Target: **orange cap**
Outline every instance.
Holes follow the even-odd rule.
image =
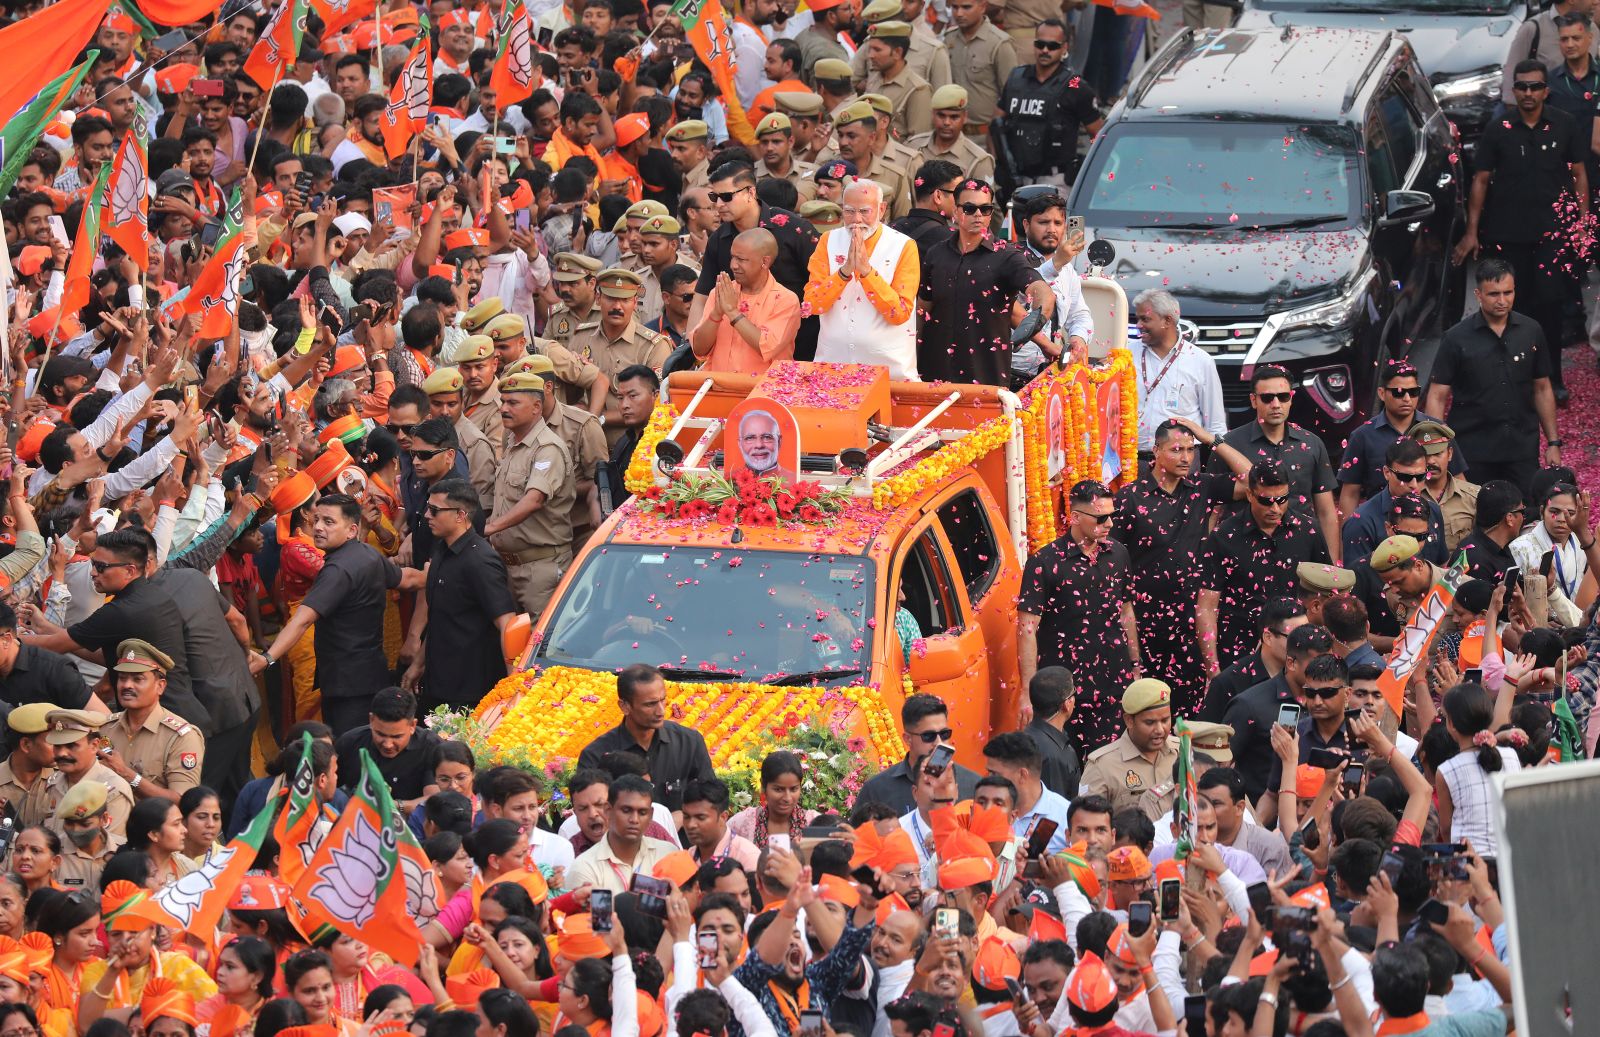
[[[889,896],[880,901],[875,913],[875,924],[880,926],[885,924],[894,913],[901,911],[911,911],[910,905],[897,893],[891,893]]]
[[[179,987],[175,980],[166,976],[151,976],[144,986],[139,1004],[141,1020],[145,1028],[149,1028],[157,1018],[164,1017],[175,1019],[185,1023],[192,1027],[198,1025],[194,1000],[190,994]]]
[[[1078,964],[1068,979],[1065,995],[1070,1003],[1088,1013],[1099,1013],[1114,1003],[1117,997],[1116,985],[1100,958],[1091,951],[1084,951]]]
[[[1331,907],[1331,899],[1325,883],[1317,883],[1304,888],[1290,897],[1290,901],[1294,906],[1311,908],[1315,910]]]
[[[299,471],[292,474],[275,486],[270,495],[270,503],[278,515],[287,515],[306,503],[316,494],[318,487],[313,477],[307,471]]]
[[[57,426],[48,420],[37,420],[28,426],[19,440],[15,451],[18,458],[31,464],[37,461],[43,442]]]
[[[1001,990],[1006,988],[1006,978],[1017,979],[1021,977],[1021,962],[1013,948],[1005,941],[992,935],[984,940],[978,951],[973,968],[973,981],[979,986],[989,990]]]
[[[991,861],[975,856],[967,856],[948,861],[939,866],[937,876],[939,889],[947,892],[966,888],[994,880],[994,867]]]
[[[367,362],[365,354],[359,346],[341,346],[336,351],[334,360],[327,377],[336,377],[346,372],[360,368],[365,367]]]
[[[103,23],[103,27],[114,31],[132,34],[139,32],[137,24],[130,16],[119,10],[115,10],[108,13]]]
[[[966,820],[967,828],[986,843],[1001,843],[1011,839],[1013,832],[1010,821],[1005,811],[995,806],[980,807],[973,805],[969,809]]]
[[[616,136],[616,147],[624,147],[632,143],[648,133],[650,126],[648,116],[640,111],[625,116],[615,121],[614,125]]]
[[[1120,924],[1112,933],[1107,942],[1107,955],[1113,957],[1126,964],[1132,965],[1137,963],[1132,949],[1126,924]]]
[[[1154,877],[1157,882],[1173,879],[1182,879],[1182,871],[1175,859],[1169,858],[1158,863],[1154,869]]]
[[[443,247],[446,252],[465,247],[487,247],[489,243],[488,230],[476,228],[461,228],[445,236],[443,240]]]
[[[692,853],[687,850],[680,850],[668,855],[657,862],[652,870],[652,875],[656,878],[665,879],[680,889],[687,887],[699,870],[699,865],[695,860]]]
[[[326,444],[335,439],[343,440],[347,445],[365,437],[365,425],[361,418],[354,414],[347,414],[331,422],[318,433],[318,442]]]
[[[52,251],[51,247],[40,245],[25,245],[14,264],[15,271],[24,276],[30,276],[40,273],[45,262],[51,258]]]
[[[1081,841],[1072,845],[1059,855],[1067,861],[1072,878],[1086,896],[1092,900],[1099,897],[1101,890],[1101,883],[1098,875],[1088,863],[1086,858],[1087,850],[1086,842]]]
[[[1257,954],[1251,959],[1248,969],[1248,974],[1250,978],[1264,977],[1270,974],[1279,956],[1279,951],[1275,948]]]
[[[611,952],[603,937],[593,932],[591,915],[587,913],[579,913],[566,916],[558,946],[559,954],[569,962],[584,958],[598,958],[609,957]]]
[[[480,996],[484,991],[500,987],[501,983],[499,975],[491,968],[481,967],[468,973],[446,978],[445,985],[449,997],[456,1007],[471,1011],[476,1006]]]
[[[1323,769],[1307,764],[1300,764],[1295,771],[1295,791],[1298,799],[1308,801],[1315,798],[1320,791],[1324,781],[1325,773]]]
[[[1028,931],[1029,941],[1035,943],[1050,940],[1067,940],[1066,927],[1060,918],[1035,904],[1031,914]]]
[[[149,891],[136,886],[132,882],[118,879],[112,882],[104,891],[101,898],[101,914],[107,931],[142,931],[158,924],[171,924],[174,920],[151,900]]]
[[[508,882],[515,883],[524,889],[535,904],[543,904],[549,897],[549,887],[541,872],[536,869],[530,870],[516,869],[502,875],[490,886]]]
[[[1133,881],[1150,877],[1152,873],[1151,865],[1144,853],[1137,846],[1124,846],[1112,850],[1108,855],[1108,873],[1111,881]]]
[[[353,463],[350,455],[342,440],[333,440],[324,451],[307,466],[303,473],[312,479],[317,490],[322,490],[332,483],[339,473]]]
[[[818,894],[821,899],[840,903],[851,909],[860,904],[860,893],[854,883],[847,879],[831,874],[823,874],[818,884]]]
[[[28,984],[28,952],[24,946],[11,937],[0,935],[0,976],[9,976],[25,988]]]
[[[920,861],[915,847],[908,833],[903,829],[898,828],[883,838],[878,854],[868,862],[871,866],[886,872],[903,865],[918,865]]]

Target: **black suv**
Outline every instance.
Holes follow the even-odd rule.
[[[1502,73],[1518,26],[1540,8],[1526,0],[1244,0],[1238,28],[1318,27],[1394,31],[1404,34],[1415,50],[1441,108],[1458,128],[1465,149],[1470,152],[1501,99]]]
[[[1084,217],[1093,237],[1113,244],[1117,258],[1105,269],[1132,297],[1148,287],[1170,291],[1219,367],[1230,426],[1250,419],[1247,380],[1256,364],[1274,363],[1289,368],[1298,389],[1290,418],[1320,434],[1334,455],[1375,404],[1376,372],[1386,358],[1407,356],[1418,340],[1436,336],[1460,315],[1462,278],[1447,258],[1463,221],[1462,172],[1454,158],[1453,135],[1407,41],[1395,32],[1289,29],[1273,31],[1185,30],[1168,43],[1137,77],[1090,148],[1070,200],[1071,212]]]

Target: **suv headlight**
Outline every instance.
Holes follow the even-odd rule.
[[[1367,300],[1366,289],[1374,274],[1370,269],[1367,274],[1358,279],[1346,292],[1333,300],[1282,313],[1278,330],[1283,331],[1301,327],[1318,327],[1337,328],[1352,322],[1358,311]]]
[[[1500,68],[1495,67],[1435,83],[1433,89],[1436,99],[1441,106],[1473,100],[1494,100],[1499,98],[1503,72]]]

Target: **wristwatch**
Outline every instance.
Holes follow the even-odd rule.
[[[1547,439],[1547,446],[1561,447],[1563,445],[1563,441],[1559,438]]]
[[[142,774],[135,772],[132,778],[128,779],[128,784],[131,789],[136,789],[141,786],[143,779]]]

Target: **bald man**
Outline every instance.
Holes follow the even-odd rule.
[[[794,340],[800,321],[799,298],[776,281],[770,271],[779,249],[771,231],[758,227],[735,235],[730,248],[729,272],[719,274],[700,321],[690,333],[691,348],[707,369],[760,376],[775,362],[793,359]]]
[[[895,380],[917,381],[916,326],[912,318],[920,277],[920,262],[916,247],[909,237],[883,224],[884,190],[877,182],[856,178],[845,189],[842,198],[843,225],[827,233],[811,256],[805,298],[812,312],[821,315],[816,360],[839,363],[876,364],[886,366]]]

